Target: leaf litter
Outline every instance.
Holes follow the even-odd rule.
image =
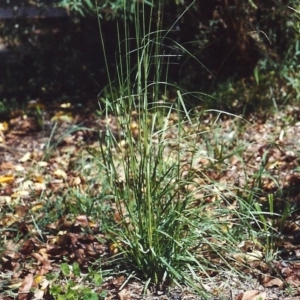
[[[107,122],[122,145],[122,134],[118,130],[113,115],[104,120],[88,109],[83,113],[70,109],[65,113],[61,107],[44,111],[42,128],[38,118],[19,112],[8,121],[0,123],[0,191],[1,217],[0,221],[2,240],[0,245],[1,273],[0,285],[1,293],[5,299],[51,299],[49,292],[52,282],[46,276],[51,273],[61,273],[61,263],[78,263],[83,273],[87,274],[90,267],[101,261],[104,266],[107,259],[118,252],[118,245],[110,243],[110,238],[103,233],[101,217],[91,219],[90,213],[94,208],[100,194],[106,195],[99,175],[86,151],[97,155],[99,132],[104,131]],[[198,160],[194,160],[195,184],[221,183],[215,189],[215,193],[199,191],[191,184],[185,188],[195,191],[195,199],[211,203],[242,191],[245,186],[257,186],[257,175],[263,166],[266,171],[261,177],[261,192],[259,200],[262,206],[267,205],[266,196],[271,193],[276,196],[275,211],[282,213],[286,204],[294,208],[285,220],[268,219],[281,231],[274,242],[278,253],[266,263],[265,248],[259,241],[245,241],[239,246],[240,252],[228,254],[234,266],[249,276],[249,280],[235,278],[232,274],[221,271],[217,274],[211,274],[216,285],[203,281],[207,290],[217,299],[298,299],[300,279],[299,217],[297,213],[300,191],[299,142],[294,139],[300,136],[299,108],[287,106],[283,111],[272,114],[247,116],[248,123],[227,115],[217,121],[211,112],[205,114],[201,123],[194,128],[187,123],[184,127],[186,138],[196,140]],[[100,295],[103,290],[107,292],[107,299],[199,299],[188,290],[171,289],[168,293],[142,295],[142,284],[137,280],[126,281],[124,275],[111,273],[94,291]],[[234,215],[218,217],[224,231],[229,230],[235,223]],[[165,155],[176,157],[176,148],[185,149],[187,153],[182,165],[191,160],[187,144],[176,145]],[[108,208],[107,213],[117,223],[122,219],[112,206],[112,211]],[[171,129],[165,136],[170,140],[176,136],[176,129]],[[171,114],[169,124],[176,123],[176,114]],[[235,202],[231,201],[226,206],[238,209]],[[131,128],[136,132],[139,126],[135,121]],[[81,202],[83,208],[80,212],[74,210]],[[213,148],[203,147],[208,139]],[[214,211],[207,210],[207,214],[215,215]],[[54,121],[59,125],[54,132]],[[291,291],[288,296],[285,291],[288,287]],[[94,203],[86,203],[92,198]],[[217,123],[216,129],[211,129]]]

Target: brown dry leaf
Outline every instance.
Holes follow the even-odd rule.
[[[25,216],[28,212],[29,211],[29,207],[27,206],[20,205],[16,205],[15,208],[15,214],[21,218]]]
[[[134,228],[132,224],[131,223],[130,218],[129,218],[127,209],[123,201],[120,201],[118,204],[114,203],[113,202],[112,207],[114,211],[114,219],[116,223],[121,223],[126,225],[129,230],[133,230]],[[125,222],[125,223],[122,222],[126,221]]]
[[[269,277],[270,281],[269,279],[266,283],[265,281],[263,285],[265,287],[277,287],[282,288],[284,287],[284,283],[281,279],[277,278],[270,279]]]
[[[30,255],[39,262],[39,268],[38,275],[43,275],[47,274],[50,270],[52,270],[51,262],[45,257],[41,255],[40,254],[35,252]]]
[[[22,246],[19,250],[20,253],[24,255],[28,255],[32,253],[35,248],[35,245],[32,239],[28,240],[26,240],[23,244],[22,242]]]
[[[79,225],[83,227],[87,227],[89,226],[89,222],[87,217],[84,215],[79,215],[81,216],[77,216],[75,220],[75,224],[73,225],[77,226]]]
[[[255,261],[257,261],[261,260],[262,257],[263,259],[263,254],[262,252],[258,250],[253,250],[255,251],[244,253],[237,253],[233,254],[233,258],[237,261],[241,263],[247,263]]]
[[[31,256],[38,261],[38,262],[43,263],[45,259],[43,256],[38,253],[32,253]]]
[[[297,289],[300,285],[300,279],[298,275],[297,274],[293,274],[291,275],[285,279],[288,285],[292,286],[293,287],[297,287]]]
[[[256,290],[249,290],[251,291],[247,291],[238,297],[237,300],[265,300],[266,298],[266,293],[264,292],[260,292]]]
[[[27,294],[29,293],[31,286],[32,288],[33,280],[33,274],[31,273],[29,273],[23,280],[21,285],[18,291],[18,298],[19,300],[23,300],[27,299]]]
[[[3,162],[2,164],[1,162],[0,169],[3,170],[11,170],[15,169],[15,164],[14,164],[11,162]]]
[[[121,300],[130,300],[131,298],[129,291],[126,289],[122,289],[118,294],[118,299]]]
[[[130,127],[131,132],[133,137],[136,138],[138,138],[140,130],[139,131],[139,126],[137,122],[136,121],[132,121],[134,122],[131,122]]]
[[[124,282],[125,280],[125,276],[122,275],[114,279],[112,283],[113,283],[113,284],[116,288],[120,288]]]
[[[98,226],[94,223],[90,221],[89,220],[86,215],[79,215],[81,216],[77,216],[75,220],[75,224],[73,225],[77,226],[79,225],[83,227],[87,227],[94,228]]]
[[[67,216],[64,216],[64,217],[54,222],[47,225],[46,227],[49,229],[53,229],[68,230],[72,227],[73,223],[67,219]],[[59,235],[63,235],[67,232],[61,232],[61,231],[57,234]]]
[[[44,257],[42,258],[48,259],[47,249],[45,248],[41,248],[39,251],[39,253]]]
[[[81,178],[77,176],[78,177],[71,177],[69,180],[69,185],[72,186],[77,186],[81,184]]]

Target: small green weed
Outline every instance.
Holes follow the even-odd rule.
[[[91,272],[84,278],[80,270],[78,263],[73,263],[73,266],[66,263],[62,263],[60,266],[61,276],[55,274],[50,273],[47,278],[51,283],[50,287],[49,292],[54,298],[60,300],[64,299],[73,300],[81,299],[88,300],[96,300],[104,298],[106,296],[106,292],[96,293],[93,289],[93,287],[97,287],[101,285],[103,281],[100,273],[95,273]]]

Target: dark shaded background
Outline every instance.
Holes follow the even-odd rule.
[[[164,18],[163,27],[168,30],[174,24],[166,39],[162,41],[164,54],[177,55],[170,60],[168,80],[188,90],[194,90],[211,93],[216,87],[229,79],[240,79],[253,80],[254,69],[262,62],[265,69],[279,70],[288,61],[292,61],[296,65],[298,61],[293,52],[298,37],[294,27],[296,20],[294,12],[286,6],[295,6],[299,3],[294,0],[249,1],[245,0],[197,0],[178,21],[179,17],[189,5],[189,1],[177,5],[171,0],[165,6],[163,14]],[[0,90],[2,99],[14,99],[21,101],[39,98],[50,101],[57,98],[68,97],[76,101],[85,98],[96,97],[108,82],[105,67],[105,61],[100,39],[98,22],[96,13],[87,9],[85,16],[55,6],[59,1],[37,1],[37,5],[31,5],[25,0],[0,6]],[[103,33],[109,67],[113,75],[115,67],[115,57],[118,41],[115,23],[122,22],[122,13],[107,9],[102,12],[101,28]],[[12,6],[17,7],[17,12],[13,17],[9,11]],[[190,54],[183,51],[176,43],[182,44]],[[134,24],[130,23],[129,27],[134,37]],[[154,29],[156,25],[154,17],[151,21]],[[27,11],[31,6],[31,12]]]

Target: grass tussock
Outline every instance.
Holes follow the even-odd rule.
[[[247,210],[250,206],[240,212],[235,208],[228,209],[230,202],[225,195],[235,196],[230,192],[230,188],[214,182],[195,166],[199,158],[198,143],[201,132],[198,132],[200,114],[195,118],[185,107],[182,90],[178,87],[176,101],[170,102],[164,101],[162,95],[166,94],[168,86],[167,76],[168,58],[163,52],[164,44],[168,33],[161,31],[162,11],[154,12],[156,8],[163,9],[163,0],[156,6],[150,6],[150,20],[153,15],[159,16],[154,32],[150,27],[145,6],[141,3],[137,4],[135,34],[130,36],[126,18],[124,23],[117,28],[120,38],[117,57],[118,63],[116,79],[111,81],[109,86],[101,97],[103,111],[108,121],[110,113],[115,116],[118,130],[122,137],[122,143],[108,125],[100,140],[101,153],[99,161],[106,175],[109,192],[108,197],[112,207],[111,214],[114,224],[107,226],[106,230],[113,242],[115,255],[113,259],[120,269],[127,271],[130,276],[140,278],[145,282],[145,286],[154,285],[157,289],[168,286],[173,282],[179,284],[187,284],[200,293],[205,293],[200,276],[208,276],[216,271],[229,266],[225,258],[231,253],[238,243],[238,236],[230,235],[229,228],[236,218],[244,219],[243,225],[251,227]],[[225,153],[222,144],[214,146],[207,140],[207,151],[201,152],[212,168],[217,170],[224,161],[241,150]],[[204,200],[207,195],[214,199],[212,204]],[[211,149],[214,156],[208,156]]]

